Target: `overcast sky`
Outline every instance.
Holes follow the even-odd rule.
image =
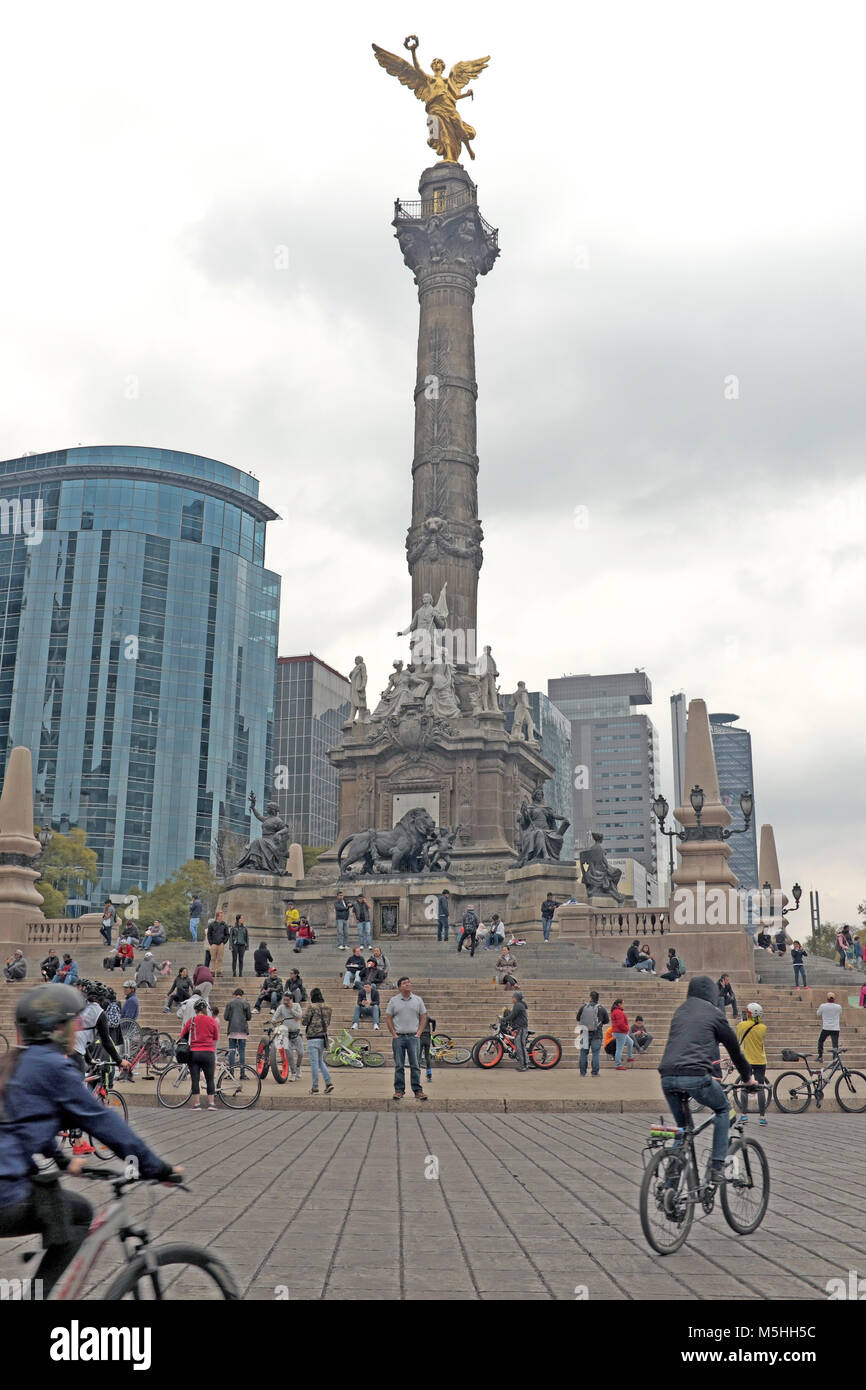
[[[421,104],[374,63],[370,41],[398,52],[408,28],[419,34],[421,64],[493,55],[470,106],[481,211],[500,231],[501,257],[476,294],[481,519],[486,535],[479,599],[479,645],[491,641],[506,690],[566,673],[648,670],[671,800],[669,693],[680,689],[740,718],[753,735],[757,821],[774,823],[784,884],[819,888],[825,918],[850,918],[864,896],[866,414],[863,385],[866,289],[863,58],[866,23],[861,4],[629,3],[422,6],[158,3],[133,7],[86,2],[9,10],[4,19],[0,457],[85,443],[142,443],[199,452],[252,471],[283,520],[270,528],[267,563],[283,576],[281,655],[312,651],[344,673],[363,651],[373,693],[382,687],[411,608],[404,545],[410,505],[417,297],[390,228],[394,197],[416,197],[419,173],[431,162]]]

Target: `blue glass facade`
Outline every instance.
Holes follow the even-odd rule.
[[[732,722],[739,717],[731,714],[716,715],[710,714],[709,719],[721,801],[731,813],[733,827],[739,827],[743,820],[738,798],[745,790],[754,793],[754,780],[750,732],[741,727],[734,727]],[[753,812],[750,828],[746,833],[733,835],[727,842],[732,851],[727,865],[736,875],[742,888],[759,889],[757,833],[757,812]]]
[[[60,828],[79,824],[99,858],[101,876],[94,895],[155,887],[190,857],[208,858],[219,828],[248,833],[247,791],[265,787],[272,754],[274,681],[280,578],[264,568],[265,525],[277,515],[258,500],[258,481],[220,462],[182,453],[133,446],[72,449],[0,462],[0,736],[5,740],[0,777],[9,747],[26,744],[33,753],[37,820]]]

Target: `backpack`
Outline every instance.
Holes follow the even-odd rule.
[[[583,1007],[579,1012],[578,1016],[578,1022],[590,1032],[595,1031],[599,1025],[599,1009],[597,1004],[587,1003]]]
[[[684,961],[678,954],[676,960],[679,973],[682,977],[686,972],[686,969]]]
[[[109,1029],[119,1027],[121,1022],[121,1008],[117,1002],[109,1002],[105,1009],[106,1021]]]

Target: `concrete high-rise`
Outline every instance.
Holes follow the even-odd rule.
[[[578,675],[548,680],[548,696],[571,722],[571,749],[573,765],[572,797],[575,843],[579,850],[589,844],[592,830],[602,831],[608,857],[636,859],[656,881],[665,876],[665,861],[652,803],[656,793],[659,759],[658,736],[649,716],[635,712],[636,707],[652,703],[651,682],[643,670],[599,676]]]
[[[339,745],[342,739],[342,727],[350,712],[349,680],[312,654],[277,658],[274,712],[274,776],[275,798],[290,828],[292,841],[318,847],[332,844],[336,838],[339,813],[339,778],[327,755],[328,749]]]
[[[672,747],[674,782],[674,807],[683,804],[684,795],[687,712],[686,697],[683,691],[671,696]]]
[[[157,885],[190,857],[209,859],[213,840],[220,828],[248,835],[247,791],[264,788],[270,763],[280,579],[264,568],[265,527],[277,514],[259,500],[257,479],[216,459],[140,446],[99,446],[25,456],[0,462],[0,769],[12,745],[28,746],[33,755],[37,822],[62,830],[83,827],[100,863],[94,897]]]

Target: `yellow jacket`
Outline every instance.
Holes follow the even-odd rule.
[[[767,1032],[767,1027],[762,1021],[746,1020],[738,1024],[736,1030],[737,1037],[747,1061],[752,1065],[767,1066],[767,1059],[764,1040]]]

